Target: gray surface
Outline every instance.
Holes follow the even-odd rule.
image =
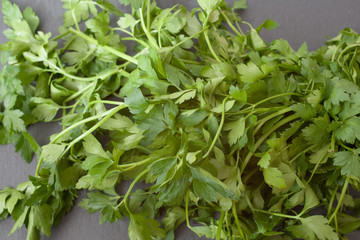
[[[351,27],[360,33],[360,0],[301,0],[248,0],[249,9],[242,12],[243,19],[257,26],[269,17],[278,22],[280,26],[275,31],[265,31],[261,34],[269,41],[278,38],[285,38],[296,50],[305,40],[308,44],[309,49],[313,50],[323,45],[327,36],[334,37],[342,28]],[[63,220],[59,226],[54,227],[51,238],[46,239],[58,240],[62,239],[71,240],[98,240],[127,239],[127,221],[108,224],[98,225],[98,214],[89,215],[85,210],[75,207]],[[0,159],[1,163],[0,174],[0,188],[7,186],[14,186],[28,179],[28,175],[33,175],[36,165],[36,160],[29,164],[25,163],[14,151],[13,146],[0,146]],[[55,36],[58,28],[62,21],[62,9],[60,0],[13,0],[23,9],[27,6],[31,6],[41,19],[40,27],[43,32],[52,31]],[[31,127],[31,132],[41,144],[45,144],[49,135],[56,131],[57,125],[41,124]],[[26,229],[21,229],[8,238],[7,235],[14,222],[9,218],[0,223],[0,239],[22,240],[26,238]],[[197,239],[196,235],[182,228],[177,233],[177,239]],[[198,5],[195,0],[182,0],[176,2],[186,5],[189,9]],[[173,5],[176,1],[158,0],[158,4],[162,7],[169,7]],[[360,233],[355,233],[349,236],[350,240],[360,239]],[[0,19],[0,33],[6,28]],[[5,38],[1,33],[0,43],[5,43]],[[81,191],[80,196],[85,194]],[[117,1],[112,0],[115,4]]]

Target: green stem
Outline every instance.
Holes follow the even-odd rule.
[[[191,229],[191,227],[189,219],[189,190],[188,190],[186,195],[185,204],[185,211],[186,223],[188,228]]]
[[[70,96],[64,100],[64,103],[67,103],[75,99],[93,87],[95,87],[93,86],[97,84],[97,82],[95,81],[93,82],[84,88]]]
[[[335,199],[336,195],[337,192],[339,187],[337,185],[336,188],[333,192],[331,196],[327,211],[327,217],[329,217],[332,209],[333,203]]]
[[[117,112],[118,111],[121,109],[126,107],[126,105],[125,104],[121,104],[123,105],[117,107],[113,109],[111,109],[99,115],[94,116],[90,117],[78,122],[73,125],[72,125],[66,129],[56,136],[56,138],[51,141],[50,144],[53,144],[64,135],[73,129],[83,124],[91,121],[96,120],[103,117],[107,117],[115,111]]]
[[[128,190],[125,195],[123,200],[121,201],[124,202],[124,205],[129,214],[131,214],[131,212],[128,207],[127,202],[127,200],[133,188],[138,181],[151,170],[149,169],[145,169],[144,171],[137,175],[137,176],[131,184],[128,189]]]
[[[233,214],[237,228],[239,232],[243,239],[245,239],[245,236],[242,230],[239,218],[238,217],[236,206],[235,202],[233,200],[232,204],[232,208]]]
[[[127,171],[131,170],[136,167],[143,165],[155,159],[153,158],[147,158],[147,159],[134,163],[128,164],[118,165],[117,168],[122,171]],[[127,169],[124,169],[125,168]]]
[[[113,48],[108,46],[99,44],[97,40],[89,36],[78,30],[76,30],[72,28],[71,28],[68,30],[75,34],[89,42],[94,44],[115,55],[121,58],[133,63],[137,65],[138,63],[137,59],[134,58]]]
[[[227,97],[223,100],[222,105],[222,114],[220,124],[216,134],[212,142],[212,143],[209,148],[205,155],[202,157],[204,158],[208,157],[209,153],[210,154],[214,147],[220,135],[224,124],[225,118],[225,113],[226,103],[228,99],[228,97]]]
[[[92,127],[88,130],[72,141],[71,142],[66,148],[63,153],[62,153],[58,159],[59,160],[78,142],[80,141],[88,135],[90,134],[98,128],[105,122],[110,118],[116,113],[125,107],[125,105],[121,106],[119,106],[114,108],[109,111],[107,112],[109,112],[105,117]]]
[[[208,46],[211,53],[217,62],[221,63],[222,62],[220,58],[218,57],[213,48],[210,41],[208,34],[208,29],[206,29],[204,33],[205,40]]]
[[[227,15],[222,11],[220,11],[221,14],[225,19],[227,23],[230,27],[237,35],[242,36],[243,36],[235,27],[231,22]]]
[[[310,146],[302,151],[296,155],[290,160],[289,159],[289,163],[292,163],[294,161],[303,154],[309,151],[315,147],[315,145],[311,146]]]
[[[271,119],[286,113],[292,111],[292,109],[290,108],[286,108],[284,109],[283,109],[279,111],[269,115],[266,117],[257,122],[258,125],[257,126],[254,131],[254,136],[266,122]]]
[[[188,41],[200,35],[209,28],[207,27],[203,29],[199,32],[185,39],[184,39],[173,46],[168,50],[168,52],[172,52],[174,49]],[[196,62],[197,64],[199,63],[197,62]]]
[[[85,81],[87,82],[96,80],[101,79],[105,79],[115,74],[115,73],[119,73],[123,74],[124,73],[126,74],[124,70],[116,69],[110,72],[107,72],[101,75],[97,75],[92,77],[80,77],[72,75],[63,70],[54,64],[50,61],[46,59],[43,60],[49,64],[49,65],[55,69],[57,73],[61,74],[71,79],[79,81]],[[128,72],[127,74],[129,74]]]
[[[150,44],[155,50],[159,50],[159,47],[156,42],[154,38],[148,30],[145,25],[143,15],[141,7],[139,10],[141,25],[141,26],[148,39]]]
[[[105,116],[105,117],[91,128],[82,134],[70,143],[67,147],[59,157],[57,161],[59,162],[59,161],[74,145],[99,127],[116,113],[120,110],[127,106],[124,104],[121,106],[119,106],[112,109],[98,116],[91,117],[82,121],[78,122],[78,123],[73,125],[60,133],[54,140],[49,143],[52,144],[63,135],[72,129],[82,124],[99,118],[103,116]],[[37,165],[36,170],[35,177],[39,176],[40,168],[42,164],[43,160],[41,157]]]
[[[140,39],[138,39],[134,37],[125,37],[120,39],[123,41],[135,41],[142,45],[142,46],[146,47],[150,47],[146,42]]]
[[[223,226],[223,222],[225,214],[224,210],[223,212],[222,210],[221,213],[218,226],[217,229],[217,231],[216,240],[221,240],[221,235]]]
[[[68,29],[67,31],[53,38],[52,40],[55,41],[71,33],[70,32]]]
[[[147,26],[148,32],[151,28],[151,0],[147,0]]]
[[[347,191],[350,179],[350,177],[347,177],[346,179],[343,187],[342,190],[340,197],[340,198],[334,212],[333,213],[329,219],[328,223],[329,225],[337,214],[342,204],[346,194],[346,190]]]
[[[280,127],[292,121],[297,118],[300,118],[295,114],[294,114],[285,118],[273,126],[268,132],[261,136],[255,144],[254,147],[253,151],[250,151],[247,155],[242,165],[241,166],[241,173],[243,173],[243,172],[250,160],[253,155],[260,145],[276,130]]]
[[[301,218],[298,216],[296,216],[284,214],[272,212],[267,211],[258,209],[252,209],[256,212],[259,212],[264,213],[270,215],[276,216],[284,218],[294,219],[298,220]]]

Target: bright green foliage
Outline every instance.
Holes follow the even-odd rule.
[[[107,0],[62,0],[65,13],[59,36],[37,31],[39,19],[30,7],[23,11],[7,0],[2,0],[3,22],[10,27],[4,33],[9,41],[0,45],[2,68],[0,75],[0,144],[14,144],[15,148],[28,163],[36,153],[38,164],[35,174],[16,188],[4,188],[0,193],[0,220],[10,216],[16,221],[10,235],[25,224],[28,240],[39,240],[42,235],[50,235],[52,226],[61,222],[62,217],[71,209],[79,189],[91,190],[79,204],[91,213],[100,212],[100,223],[115,222],[125,217],[130,221],[128,232],[131,240],[146,239],[175,239],[175,230],[184,223],[199,236],[215,239],[304,239],[336,240],[358,228],[359,200],[348,193],[348,188],[359,189],[360,173],[360,69],[359,34],[350,29],[345,29],[318,51],[309,52],[305,43],[295,52],[286,40],[280,38],[268,43],[260,35],[263,29],[271,30],[277,27],[277,23],[269,19],[255,28],[242,21],[234,10],[247,8],[246,0],[235,1],[233,8],[221,0],[197,0],[199,7],[190,11],[179,5],[166,9],[159,8],[153,0],[119,0],[120,4],[131,5],[131,13],[124,14]],[[62,127],[62,131],[51,136],[48,144],[41,147],[27,131],[29,126],[40,121],[47,122],[57,121]],[[117,194],[116,188],[124,179],[133,181],[124,195]],[[312,210],[326,209],[327,215],[313,215]],[[132,40],[132,49],[127,49],[124,43]],[[134,190],[139,182],[148,183]],[[251,27],[244,34],[241,27]]]

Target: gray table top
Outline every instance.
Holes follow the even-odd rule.
[[[262,32],[262,36],[269,41],[279,38],[287,39],[293,48],[297,49],[303,42],[307,42],[309,50],[315,50],[324,44],[327,36],[333,37],[343,28],[350,27],[360,33],[360,0],[301,0],[248,0],[248,9],[242,12],[242,18],[255,26],[259,25],[269,17],[279,23],[279,27],[275,30]],[[98,214],[89,215],[87,211],[75,206],[71,212],[67,214],[60,224],[53,228],[51,237],[46,239],[58,240],[62,239],[73,240],[99,240],[128,239],[127,232],[128,220],[120,221],[115,223],[98,225]],[[30,165],[22,160],[19,154],[15,154],[13,146],[0,146],[0,159],[1,163],[0,174],[0,189],[6,186],[16,186],[20,183],[28,180],[28,175],[32,175],[35,171],[36,165],[36,158]],[[56,36],[58,26],[61,24],[63,11],[61,0],[12,0],[23,9],[27,6],[31,6],[40,18],[40,29],[45,32],[51,31]],[[56,132],[59,127],[55,124],[37,124],[30,127],[30,131],[40,144],[46,144],[50,135]],[[0,239],[22,240],[26,238],[26,231],[24,227],[11,236],[7,236],[14,222],[9,218],[0,223]],[[176,1],[158,0],[157,2],[160,7],[169,7],[175,4],[182,4],[189,8],[197,7],[197,0],[180,0]],[[182,227],[176,233],[177,239],[199,239],[195,234]],[[347,238],[351,239],[360,239],[360,233],[356,232]],[[0,32],[4,31],[5,27],[1,17],[0,24]],[[4,43],[7,39],[0,33],[0,43]],[[111,0],[117,6],[121,7],[117,0]],[[86,194],[83,192],[79,192],[80,198]],[[235,0],[227,0],[229,4]]]

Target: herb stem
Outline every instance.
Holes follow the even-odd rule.
[[[210,154],[214,147],[221,133],[224,123],[225,119],[225,115],[226,103],[228,99],[228,97],[227,97],[223,100],[222,105],[222,114],[220,124],[216,134],[212,142],[212,143],[209,148],[205,155],[202,157],[204,158],[208,157],[209,153]]]
[[[346,177],[346,179],[343,187],[342,190],[339,200],[334,212],[333,213],[330,217],[328,223],[329,224],[331,223],[334,218],[337,214],[340,208],[341,207],[346,194],[346,190],[347,191],[350,179],[350,177]]]
[[[127,200],[132,190],[137,182],[145,175],[151,170],[149,169],[145,169],[145,170],[136,176],[136,177],[130,185],[125,195],[123,200],[121,201],[123,202],[125,207],[129,214],[131,214],[130,208],[129,210],[127,203]]]
[[[243,239],[245,239],[245,236],[242,230],[242,229],[239,218],[238,217],[236,206],[235,202],[233,200],[232,204],[232,208],[233,214],[237,228],[239,232]]]
[[[210,41],[208,34],[208,30],[207,28],[204,32],[204,34],[205,40],[213,57],[214,57],[216,61],[220,63],[222,62],[220,58],[218,57],[213,48]]]
[[[221,213],[218,226],[217,229],[217,231],[216,240],[221,240],[221,235],[223,228],[223,223],[225,215],[225,212],[223,211],[221,211]]]
[[[273,126],[270,130],[260,137],[256,143],[255,143],[253,151],[249,151],[242,165],[241,166],[241,173],[243,173],[243,172],[250,160],[253,155],[260,145],[276,130],[287,123],[292,121],[299,117],[295,114],[294,114],[285,118]]]
[[[331,196],[327,211],[327,217],[329,217],[331,212],[334,200],[335,200],[336,194],[338,190],[339,186],[336,186],[336,188],[333,192]]]
[[[148,39],[150,44],[155,50],[159,50],[159,47],[156,42],[154,38],[148,30],[145,25],[144,20],[142,9],[140,8],[139,10],[141,26],[144,32]]]
[[[72,29],[74,28],[69,28],[69,31],[75,34],[89,42],[94,44],[115,55],[121,58],[133,63],[137,65],[138,63],[137,59],[134,58],[113,48],[108,46],[99,44],[97,40],[89,36],[78,30]]]

